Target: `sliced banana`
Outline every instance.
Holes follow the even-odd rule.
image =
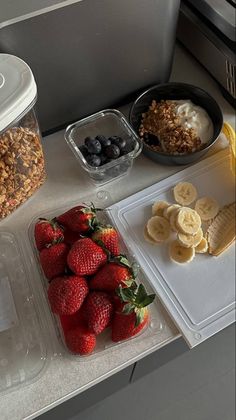
[[[178,233],[177,237],[180,244],[185,247],[189,248],[190,247],[194,247],[198,246],[201,241],[203,237],[203,232],[201,228],[199,228],[199,229],[195,235],[190,235],[182,233]]]
[[[210,197],[203,197],[199,199],[198,199],[195,205],[195,209],[200,216],[203,221],[207,221],[214,218],[218,213],[219,211],[219,205],[216,200]]]
[[[178,232],[179,230],[179,229],[176,223],[177,215],[179,211],[179,208],[176,208],[175,210],[171,212],[170,218],[169,220],[171,229],[175,232]]]
[[[169,237],[170,233],[170,226],[168,221],[164,218],[160,216],[153,216],[148,220],[147,224],[147,228],[148,234],[152,237],[154,241],[161,242],[165,241]]]
[[[174,240],[174,241],[170,243],[169,249],[169,253],[170,257],[174,262],[181,263],[188,263],[192,261],[195,255],[195,248],[192,247],[188,248],[184,247],[180,244],[178,240]]]
[[[198,213],[194,210],[188,207],[182,207],[178,212],[176,219],[176,225],[179,229],[179,231],[186,234],[193,235],[197,233],[201,226],[201,219]]]
[[[180,204],[184,206],[189,205],[196,200],[197,196],[197,191],[195,187],[191,183],[187,182],[180,182],[175,186],[173,190],[175,201]]]
[[[155,241],[149,234],[147,229],[147,225],[146,227],[145,225],[143,235],[144,235],[144,239],[148,242],[153,245],[156,245],[160,242]]]
[[[174,205],[170,205],[164,209],[163,213],[163,217],[165,217],[169,222],[170,220],[170,219],[172,212],[181,207],[179,204],[172,204]]]
[[[199,244],[195,247],[195,252],[198,253],[206,253],[208,249],[208,244],[206,238],[203,237]]]
[[[152,215],[154,216],[158,215],[156,216],[163,216],[163,213],[164,209],[168,207],[169,205],[170,204],[166,201],[156,201],[158,202],[154,202],[154,204],[152,206]]]

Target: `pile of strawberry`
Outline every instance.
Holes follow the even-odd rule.
[[[46,219],[40,219],[36,222],[34,233],[36,246],[39,252],[39,257],[42,269],[49,282],[48,291],[48,297],[52,312],[59,317],[64,334],[65,343],[72,353],[83,355],[90,354],[95,349],[97,337],[106,327],[111,327],[111,341],[116,342],[130,338],[139,332],[148,324],[149,314],[147,307],[154,299],[155,295],[148,295],[142,284],[137,285],[135,280],[136,274],[135,265],[131,265],[125,255],[120,254],[120,246],[119,235],[113,226],[101,224],[97,218],[97,209],[93,206],[78,205],[50,221]]]

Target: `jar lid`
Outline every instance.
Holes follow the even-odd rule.
[[[0,132],[2,131],[18,118],[28,107],[35,99],[37,94],[37,89],[33,74],[28,65],[21,59],[15,56],[7,54],[0,54]]]

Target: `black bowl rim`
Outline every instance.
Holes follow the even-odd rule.
[[[203,89],[195,85],[190,84],[182,82],[167,82],[169,83],[159,84],[150,87],[140,94],[133,103],[130,110],[129,115],[129,122],[133,129],[135,130],[131,121],[131,116],[133,112],[134,108],[139,100],[148,93],[159,88],[163,88],[171,86],[187,87],[191,89],[198,90],[204,93],[204,95],[210,99],[215,105],[218,110],[220,123],[220,127],[219,131],[213,139],[207,146],[202,149],[186,154],[177,155],[165,153],[161,153],[152,149],[146,145],[144,141],[140,138],[143,144],[143,149],[147,149],[155,154],[155,155],[169,157],[173,157],[176,159],[183,159],[183,157],[193,155],[197,155],[201,152],[206,151],[206,152],[214,145],[218,138],[221,132],[223,125],[223,114],[218,104],[214,98],[207,92]]]

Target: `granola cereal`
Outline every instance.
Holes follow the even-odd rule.
[[[162,152],[175,155],[191,153],[201,149],[210,140],[212,133],[212,123],[205,110],[195,105],[190,101],[161,100],[160,102],[153,100],[147,112],[143,113],[139,130],[140,136],[148,147],[157,152]],[[189,123],[193,120],[193,124]],[[201,133],[201,137],[199,136],[199,132]],[[189,109],[185,110],[187,106]]]
[[[13,212],[19,205],[25,201],[42,185],[46,178],[43,153],[40,137],[38,133],[26,128],[20,127],[12,127],[0,135],[0,220]]]

